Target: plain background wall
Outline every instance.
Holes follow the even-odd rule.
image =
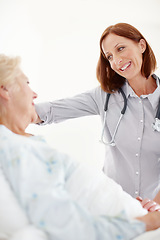
[[[29,78],[31,88],[38,93],[39,96],[35,103],[71,96],[76,94],[98,86],[96,78],[96,67],[99,55],[99,40],[101,35],[105,28],[112,24],[120,22],[126,22],[131,24],[138,28],[146,38],[154,50],[159,66],[160,62],[160,19],[159,15],[160,7],[160,0],[134,0],[130,1],[124,0],[119,1],[99,0],[0,0],[0,52],[9,55],[19,55],[22,59],[22,69]],[[68,121],[58,124],[54,124],[42,127],[34,125],[29,126],[27,130],[35,134],[44,135],[50,145],[70,154],[79,161],[84,161],[93,164],[97,164],[97,168],[103,166],[104,152],[104,148],[99,142],[101,131],[101,123],[99,117],[95,116]],[[160,75],[159,68],[156,73]]]

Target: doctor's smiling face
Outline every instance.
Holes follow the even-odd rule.
[[[142,55],[144,52],[146,48],[146,43],[144,39],[140,39],[140,41],[136,42],[132,40],[125,37],[120,36],[111,33],[103,39],[102,44],[102,49],[104,54],[106,58],[109,62],[111,67],[116,73],[129,80],[131,80],[139,76],[142,76],[141,69],[143,60]]]
[[[141,33],[136,28],[129,24],[125,23],[117,23],[106,28],[102,34],[100,40],[100,54],[97,66],[96,72],[97,78],[100,83],[103,90],[107,92],[113,93],[123,86],[126,80],[134,80],[136,79],[139,83],[139,77],[142,81],[149,78],[156,68],[156,59],[153,51],[147,41]]]

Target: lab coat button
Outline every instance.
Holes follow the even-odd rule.
[[[140,174],[138,173],[140,172],[136,171],[136,175]]]
[[[138,157],[138,153],[136,153],[136,157]]]

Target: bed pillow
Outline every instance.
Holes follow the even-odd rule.
[[[123,191],[122,187],[110,178],[106,176],[103,172],[98,170],[92,166],[88,166],[88,170],[86,164],[80,164],[79,166],[69,178],[66,185],[66,188],[70,193],[73,199],[83,206],[89,210],[91,214],[96,215],[101,215],[116,216],[124,214],[129,218],[133,218],[144,215],[148,213],[146,209],[142,208],[140,202],[133,198],[127,193]]]

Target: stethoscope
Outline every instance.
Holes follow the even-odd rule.
[[[100,141],[101,142],[106,145],[115,146],[115,138],[118,128],[123,117],[126,111],[127,105],[127,99],[125,94],[121,87],[118,91],[120,92],[122,96],[124,101],[124,105],[122,110],[121,111],[120,116],[117,123],[114,131],[110,141],[108,142],[107,143],[104,139],[104,133],[106,121],[107,112],[108,108],[109,99],[111,95],[112,94],[108,93],[107,92],[106,99],[104,107],[104,118],[103,123],[102,132],[101,136]],[[156,113],[155,120],[155,121],[152,125],[153,130],[156,131],[160,132],[160,100],[159,98],[158,109]],[[153,73],[152,77],[156,79],[156,77]],[[158,80],[160,81],[159,77]]]

